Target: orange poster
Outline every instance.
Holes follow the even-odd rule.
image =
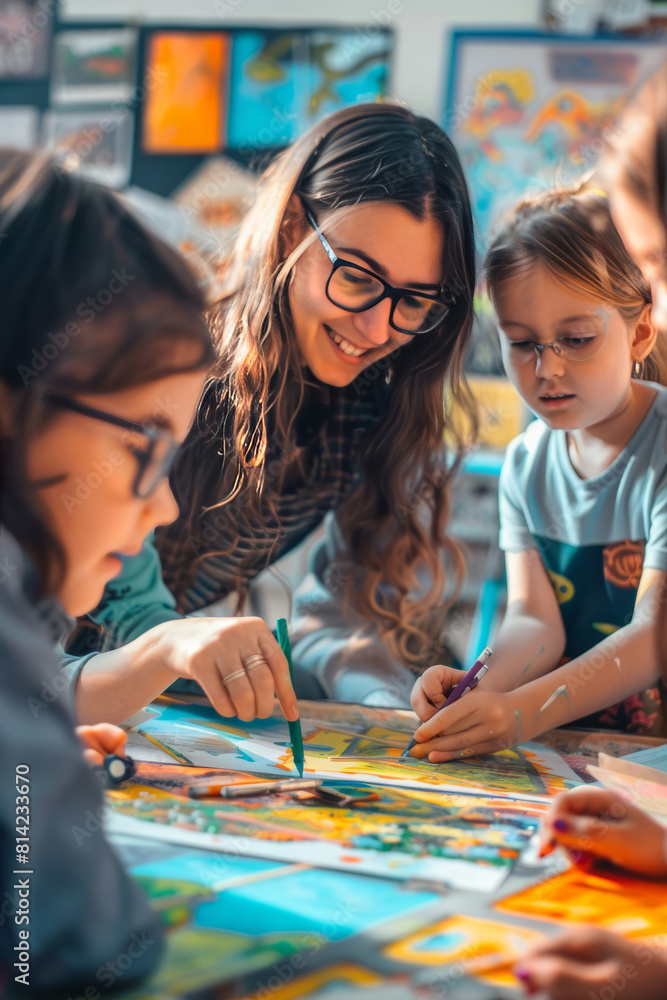
[[[205,153],[219,151],[224,144],[226,75],[229,58],[229,37],[223,33],[201,32],[156,32],[148,41],[146,84],[147,92],[143,128],[143,150],[149,153]]]

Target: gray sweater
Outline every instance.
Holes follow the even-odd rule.
[[[113,985],[124,986],[152,972],[163,954],[163,939],[159,921],[136,884],[130,879],[101,830],[102,796],[95,775],[85,761],[73,728],[75,724],[69,684],[53,648],[72,622],[53,599],[35,600],[36,573],[13,537],[0,528],[0,814],[0,995],[19,996],[35,990],[68,990],[92,987],[98,996]]]

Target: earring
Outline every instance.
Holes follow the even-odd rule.
[[[642,362],[638,361],[634,361],[633,371],[634,377],[639,378],[641,377],[643,367]]]

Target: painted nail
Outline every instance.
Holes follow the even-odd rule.
[[[556,819],[553,824],[553,828],[557,831],[562,833],[567,832],[569,828],[569,824],[565,820],[561,819]]]
[[[526,995],[533,995],[538,991],[532,980],[531,974],[528,970],[521,967],[514,968],[514,973],[517,979],[523,983],[524,989]]]

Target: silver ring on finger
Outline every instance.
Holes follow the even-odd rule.
[[[245,669],[239,669],[227,675],[222,678],[222,683],[226,686],[232,682],[242,677],[246,677],[246,673]]]
[[[268,668],[268,662],[262,654],[255,654],[249,657],[248,657],[242,661],[245,669],[248,671],[265,664]]]

